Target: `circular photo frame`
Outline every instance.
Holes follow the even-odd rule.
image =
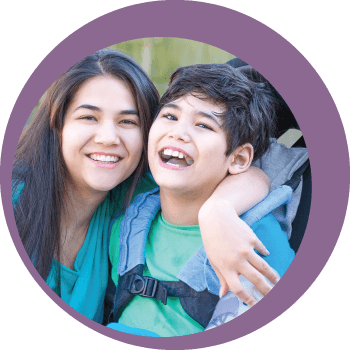
[[[342,122],[333,100],[325,85],[308,61],[287,41],[268,27],[257,21],[236,11],[210,4],[177,0],[154,2],[135,5],[109,13],[87,24],[62,41],[41,63],[26,83],[14,107],[5,133],[1,159],[1,190],[5,217],[14,243],[26,267],[40,286],[63,310],[88,327],[111,338],[127,343],[148,348],[181,349],[213,346],[240,338],[262,327],[280,315],[296,302],[313,283],[327,262],[335,246],[343,224],[348,202],[350,173],[348,148]],[[312,201],[308,225],[300,248],[293,262],[284,277],[265,299],[239,318],[210,331],[182,337],[168,338],[143,338],[111,330],[88,319],[71,308],[56,295],[41,279],[24,250],[18,234],[12,210],[11,188],[12,162],[19,137],[28,115],[27,111],[32,109],[43,91],[66,70],[78,61],[93,52],[117,42],[146,37],[172,37],[194,40],[212,45],[240,57],[265,76],[284,98],[296,117],[307,144],[312,170]],[[327,186],[334,175],[334,169],[325,165],[325,159],[331,158],[335,148],[337,152],[337,181]],[[169,26],[168,17],[169,12],[175,18],[181,18],[181,26]],[[311,265],[309,252],[313,250],[317,241],[318,254],[313,254]],[[130,17],[138,24],[130,27]],[[208,26],[208,23],[220,23],[220,26]],[[325,205],[324,198],[329,202],[337,205]],[[320,234],[320,232],[331,232],[332,234]]]

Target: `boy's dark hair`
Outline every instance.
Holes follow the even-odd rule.
[[[258,159],[268,150],[270,143],[270,139],[273,135],[274,129],[275,101],[267,85],[263,82],[259,83],[254,82],[241,72],[235,70],[226,64],[201,64],[197,65],[189,66],[179,68],[172,73],[170,80],[169,87],[160,100],[159,112],[164,105],[182,97],[187,94],[191,94],[196,97],[201,99],[208,100],[220,106],[224,107],[225,112],[221,114],[217,115],[223,121],[222,128],[226,132],[228,145],[226,155],[230,154],[238,147],[246,143],[250,143],[254,149],[254,160]]]

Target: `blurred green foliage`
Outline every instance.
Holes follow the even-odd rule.
[[[169,82],[169,78],[172,72],[178,67],[203,63],[224,63],[235,57],[225,51],[207,44],[191,40],[176,38],[155,37],[157,38],[146,38],[133,40],[110,46],[110,49],[121,51],[135,59],[144,69],[156,86],[161,96],[165,91]]]

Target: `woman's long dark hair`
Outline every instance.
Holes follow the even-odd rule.
[[[129,205],[134,190],[143,173],[147,170],[147,141],[152,119],[158,107],[159,95],[154,85],[143,70],[134,60],[123,54],[113,50],[102,50],[85,58],[76,64],[60,77],[48,90],[44,99],[35,115],[20,137],[16,152],[12,175],[13,193],[20,193],[19,199],[15,205],[14,213],[18,230],[25,249],[42,278],[46,281],[55,255],[59,259],[61,242],[60,231],[62,214],[65,206],[66,180],[69,175],[63,158],[61,146],[61,134],[67,109],[75,94],[81,85],[90,78],[103,75],[115,77],[124,81],[129,87],[135,99],[140,118],[141,127],[143,138],[143,151],[139,165],[133,174],[130,187],[124,202]]]

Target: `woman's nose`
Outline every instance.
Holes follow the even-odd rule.
[[[96,143],[102,144],[107,146],[111,146],[120,144],[120,135],[119,135],[117,126],[113,123],[104,123],[99,126],[94,138]]]

